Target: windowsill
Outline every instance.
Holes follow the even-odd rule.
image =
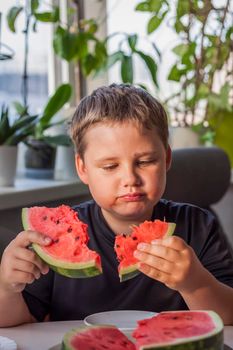
[[[34,204],[35,202],[42,203],[47,201],[51,201],[63,198],[73,197],[87,194],[89,193],[88,189],[86,185],[82,184],[78,178],[74,179],[66,180],[45,180],[22,178],[18,178],[15,182],[15,186],[9,187],[0,187],[0,210],[21,207]]]

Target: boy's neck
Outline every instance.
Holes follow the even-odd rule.
[[[146,220],[151,220],[151,216],[146,218],[132,219],[127,219],[123,220],[120,218],[115,217],[106,212],[102,210],[102,213],[108,225],[115,234],[125,234],[127,235],[131,233],[132,231],[132,226],[135,225],[137,226],[138,225]]]

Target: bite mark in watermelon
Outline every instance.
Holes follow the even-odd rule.
[[[89,239],[87,229],[87,225],[78,219],[77,213],[71,208],[65,205],[62,205],[55,208],[50,208],[43,206],[36,206],[22,209],[22,218],[23,226],[25,230],[29,229],[40,232],[51,238],[53,242],[48,246],[42,246],[33,242],[32,246],[36,253],[56,272],[67,277],[79,278],[92,277],[98,275],[102,272],[100,255],[98,253],[89,249],[87,245]]]
[[[134,256],[133,254],[136,249],[138,244],[142,242],[147,243],[151,243],[152,240],[164,238],[170,236],[174,233],[175,228],[176,224],[158,220],[153,221],[146,221],[138,226],[134,226],[132,231],[130,235],[121,234],[117,235],[115,239],[115,243],[114,247],[119,263],[118,269],[120,281],[122,282],[132,278],[138,275],[139,271],[137,267],[138,260]]]
[[[186,350],[219,350],[223,349],[223,323],[220,317],[213,311],[170,311],[160,313],[160,314],[149,319],[142,320],[138,322],[138,326],[132,335],[136,340],[136,349],[139,350],[167,349]]]
[[[85,350],[135,350],[135,345],[121,332],[114,326],[107,325],[105,326],[93,326],[84,328],[75,329],[65,334],[62,344],[62,349],[65,350],[78,350],[76,349]]]

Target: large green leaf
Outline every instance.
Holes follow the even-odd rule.
[[[54,50],[56,54],[64,59],[69,62],[73,60],[73,59],[77,57],[78,48],[79,42],[75,33],[72,33],[65,29],[60,26],[58,26],[58,27],[54,34],[53,40],[53,44]],[[85,43],[82,44],[85,45]]]
[[[13,6],[9,11],[7,14],[7,20],[9,29],[13,32],[16,32],[15,27],[15,22],[18,16],[23,9],[23,7],[21,6]]]
[[[40,120],[40,124],[43,128],[47,126],[50,122],[52,118],[64,105],[64,104],[68,102],[70,98],[72,93],[72,89],[70,84],[63,84],[59,86],[55,92],[50,98],[46,106],[45,107]]]
[[[136,51],[141,58],[142,58],[146,65],[151,75],[153,81],[156,86],[158,87],[157,76],[157,65],[153,59],[153,58],[148,55],[147,55],[140,51]]]
[[[123,82],[126,83],[133,83],[133,65],[132,56],[123,55],[122,57],[121,64],[121,77]]]
[[[179,82],[181,78],[185,73],[186,75],[187,69],[188,68],[180,69],[178,68],[176,63],[171,69],[170,71],[167,79],[170,80],[174,81]]]

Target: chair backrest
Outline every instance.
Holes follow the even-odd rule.
[[[184,202],[194,204],[207,209],[211,205],[218,202],[223,196],[227,190],[230,184],[231,170],[229,159],[224,150],[216,147],[198,147],[196,148],[186,148],[173,150],[172,154],[173,158],[171,167],[167,174],[167,184],[163,198],[164,198],[179,202]]]

